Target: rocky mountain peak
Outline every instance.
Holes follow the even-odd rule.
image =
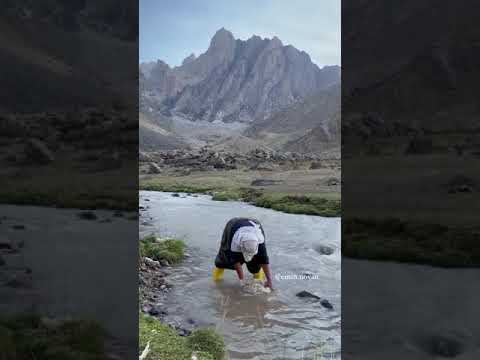
[[[244,123],[253,123],[268,118],[279,111],[307,97],[340,81],[340,74],[333,68],[321,69],[312,62],[308,54],[290,45],[284,46],[281,40],[275,36],[270,39],[254,35],[247,40],[236,40],[230,31],[222,28],[215,33],[206,52],[196,57],[192,54],[183,61],[182,65],[171,69],[165,64],[161,71],[153,71],[148,83],[149,89],[145,88],[153,101],[162,101],[159,105],[181,117],[191,121],[203,120],[212,122],[218,120],[227,123],[239,122]]]
[[[193,53],[191,54],[183,60],[182,65],[183,65],[193,62],[196,58],[195,54]]]
[[[168,70],[170,69],[170,66],[168,64],[161,60],[157,60],[155,66],[157,69]]]
[[[274,36],[270,41],[271,47],[282,47],[283,45],[282,41],[276,36]]]
[[[213,37],[210,44],[210,49],[219,49],[226,48],[231,46],[235,43],[235,39],[232,33],[224,28],[223,27],[217,31]]]

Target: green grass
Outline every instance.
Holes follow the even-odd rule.
[[[339,200],[330,200],[313,195],[309,196],[305,195],[293,195],[271,194],[265,194],[260,196],[253,201],[253,204],[260,207],[269,208],[287,213],[301,214],[314,215],[326,217],[339,217],[341,214],[341,204]]]
[[[138,178],[133,175],[137,168],[137,162],[132,160],[125,160],[125,165],[120,168],[108,170],[85,168],[91,162],[79,161],[68,157],[64,159],[59,159],[56,163],[49,166],[26,166],[15,168],[9,168],[10,174],[2,178],[2,186],[0,190],[0,202],[6,204],[29,205],[69,208],[88,209],[138,210]],[[122,179],[120,184],[118,178]]]
[[[225,355],[225,345],[223,339],[214,329],[208,328],[194,330],[191,335],[187,337],[186,341],[187,347],[193,351],[206,353],[211,355],[213,360],[223,360]]]
[[[68,360],[100,360],[105,359],[104,346],[106,335],[103,329],[96,322],[81,320],[72,320],[60,322],[52,321],[48,323],[36,315],[23,315],[0,320],[0,345],[1,353],[0,358],[5,359]]]
[[[176,334],[174,330],[155,319],[140,313],[139,324],[139,343],[141,352],[150,342],[150,351],[147,360],[191,360],[192,352],[195,352],[197,356],[200,360],[223,360],[225,352],[225,346],[222,337],[212,329],[201,329],[194,331],[189,337],[182,337]]]
[[[214,187],[206,186],[189,185],[177,184],[165,184],[159,183],[155,181],[142,181],[140,184],[139,190],[154,191],[169,192],[194,193],[208,193],[216,189]]]
[[[475,267],[480,265],[480,249],[478,245],[480,241],[480,233],[466,229],[457,229],[435,224],[423,224],[403,221],[394,218],[378,219],[362,219],[357,218],[342,221],[342,254],[348,257],[365,259],[414,263],[445,267]]]
[[[157,320],[141,313],[139,320],[139,339],[140,351],[142,351],[150,341],[150,352],[146,360],[191,360],[191,351],[186,347],[185,340],[181,337],[171,328],[161,323]]]
[[[177,264],[183,260],[184,256],[185,245],[182,240],[172,239],[159,240],[155,235],[150,235],[140,240],[139,250],[141,257],[148,257],[154,260],[161,261],[167,261],[171,264]]]
[[[326,199],[315,194],[303,195],[298,195],[275,193],[265,193],[260,190],[248,188],[241,188],[239,189],[229,189],[212,192],[212,200],[221,201],[245,201],[259,207],[268,208],[287,213],[314,215],[328,217],[337,217],[341,215],[341,205],[340,200]]]
[[[241,199],[241,193],[227,190],[228,191],[222,191],[214,192],[212,195],[212,200],[217,201],[236,201]]]
[[[132,190],[127,192],[119,193],[100,191],[77,191],[74,189],[61,189],[60,187],[56,189],[39,189],[17,188],[11,189],[5,188],[0,191],[0,202],[5,204],[26,205],[46,206],[64,208],[93,209],[106,209],[132,211],[138,209],[138,198],[131,195],[136,193]]]
[[[254,195],[253,196],[249,188],[241,188],[239,189],[231,189],[217,190],[211,191],[212,200],[217,201],[250,201]]]
[[[341,214],[341,204],[340,200],[334,199],[327,199],[323,196],[312,194],[302,195],[278,193],[267,193],[262,190],[245,187],[237,188],[230,188],[207,186],[175,184],[161,184],[154,179],[149,181],[141,181],[140,190],[169,192],[196,193],[212,194],[212,200],[217,201],[243,201],[248,202],[255,206],[267,208],[287,213],[312,215],[328,217],[339,217]]]

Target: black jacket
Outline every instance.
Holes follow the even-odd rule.
[[[231,251],[231,245],[234,234],[240,227],[247,226],[253,226],[250,221],[258,224],[265,239],[265,233],[262,226],[258,220],[251,218],[233,218],[227,222],[223,232],[220,248],[215,260],[215,265],[219,268],[234,269],[234,264],[238,262],[242,264],[246,262],[241,252],[237,252]],[[265,243],[265,241],[258,246],[258,252],[247,265],[256,265],[269,264],[269,261]],[[259,266],[253,266],[256,268]]]

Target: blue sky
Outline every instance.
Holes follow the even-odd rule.
[[[263,37],[279,37],[285,45],[289,44],[307,52],[318,66],[341,64],[341,24],[340,19],[341,9],[340,0],[181,0],[140,0],[140,62],[160,59],[172,66],[180,65],[183,59],[193,52],[197,56],[206,50],[214,33],[223,26],[232,32],[235,38],[246,39],[254,34]]]

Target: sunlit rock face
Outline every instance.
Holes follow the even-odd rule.
[[[181,66],[171,68],[163,62],[141,64],[140,89],[140,97],[150,104],[154,103],[160,108],[193,121],[197,120],[253,123],[267,118],[294,103],[303,100],[310,95],[340,81],[340,68],[336,66],[328,66],[321,69],[312,62],[308,54],[289,45],[284,46],[279,38],[265,39],[255,36],[245,41],[237,39],[228,31],[222,28],[213,37],[207,51],[199,56],[191,55],[184,60]]]

